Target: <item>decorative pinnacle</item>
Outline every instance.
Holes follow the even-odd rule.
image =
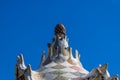
[[[66,30],[63,24],[57,24],[54,31],[55,35],[60,35],[64,34],[65,35],[66,34]]]

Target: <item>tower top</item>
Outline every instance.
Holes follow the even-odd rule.
[[[57,24],[54,31],[55,35],[60,35],[64,34],[65,35],[66,34],[66,30],[63,24]]]
[[[19,55],[17,60],[16,67],[16,80],[118,80],[118,75],[117,75],[110,77],[110,75],[107,69],[108,65],[107,64],[99,66],[100,67],[95,68],[90,72],[89,72],[83,67],[81,62],[80,59],[80,55],[78,51],[76,49],[74,52],[75,56],[74,57],[72,53],[72,49],[68,44],[68,39],[66,34],[66,30],[63,24],[57,24],[54,31],[55,37],[54,35],[53,39],[51,43],[48,43],[48,56],[43,50],[41,58],[41,63],[37,70],[32,70],[31,66],[30,65],[26,66],[24,63],[24,60],[22,55]]]

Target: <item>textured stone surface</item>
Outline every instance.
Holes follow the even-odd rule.
[[[30,65],[29,65],[26,67],[25,63],[24,65],[24,60],[22,55],[19,55],[17,59],[16,68],[16,80],[118,80],[118,75],[117,75],[110,77],[109,72],[107,70],[108,65],[106,64],[101,66],[101,65],[96,68],[95,68],[90,72],[89,72],[83,67],[81,62],[80,61],[80,55],[76,49],[75,52],[75,57],[73,57],[72,53],[72,49],[68,44],[68,39],[66,35],[66,31],[64,25],[60,24],[57,24],[55,28],[55,37],[53,39],[52,43],[49,43],[48,46],[48,56],[45,55],[45,51],[42,52],[41,61],[41,63],[38,69],[34,70],[33,71]]]

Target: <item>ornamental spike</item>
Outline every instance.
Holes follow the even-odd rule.
[[[19,67],[20,68],[24,70],[25,68],[26,70],[25,62],[24,64],[24,59],[22,54],[20,54],[17,59],[17,64]]]
[[[100,71],[100,73],[104,74],[106,71],[108,67],[108,64],[105,64],[99,67],[98,66],[98,70]]]
[[[80,56],[77,49],[76,51],[75,49],[75,59],[76,57],[77,61],[80,61]]]
[[[32,65],[28,64],[27,68],[27,72],[30,76],[31,74],[31,70],[32,72],[31,66]]]

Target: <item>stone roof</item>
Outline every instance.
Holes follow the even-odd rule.
[[[54,37],[52,42],[48,44],[48,54],[47,56],[43,50],[41,58],[41,63],[39,68],[33,71],[30,65],[26,66],[24,63],[24,59],[22,54],[18,56],[16,66],[16,80],[118,80],[118,75],[117,75],[110,77],[110,75],[107,69],[108,65],[107,64],[101,65],[103,66],[99,65],[99,66],[95,68],[91,71],[90,72],[85,69],[82,64],[80,60],[80,55],[76,49],[75,52],[75,57],[73,57],[72,53],[72,49],[68,44],[68,39],[66,35],[66,31],[64,25],[62,24],[57,24],[54,31],[55,31],[55,37]]]

